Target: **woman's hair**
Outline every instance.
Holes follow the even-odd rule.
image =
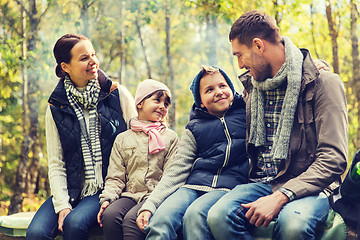
[[[70,62],[72,57],[71,53],[71,49],[79,42],[82,40],[89,40],[88,38],[82,35],[78,34],[66,34],[64,35],[58,39],[54,47],[53,52],[54,56],[56,60],[57,64],[55,71],[56,75],[60,78],[61,78],[65,77],[66,73],[62,70],[61,65],[62,62],[68,63]]]

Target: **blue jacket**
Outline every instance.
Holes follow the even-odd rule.
[[[80,125],[74,110],[69,103],[64,86],[64,82],[62,78],[48,100],[52,114],[54,120],[58,130],[63,151],[63,159],[66,165],[67,183],[68,193],[70,197],[70,203],[73,207],[79,199],[82,188],[83,166],[84,162],[81,148]],[[101,138],[102,162],[103,164],[102,175],[104,179],[106,177],[110,154],[115,137],[121,132],[125,131],[127,128],[120,105],[119,94],[117,88],[112,87],[112,81],[99,69],[98,78],[101,88],[97,110],[100,118],[101,126]]]
[[[246,138],[246,126],[245,103],[242,97],[236,93],[232,104],[224,116],[220,118],[210,114],[205,110],[199,108],[194,105],[190,114],[190,120],[186,127],[192,132],[197,144],[197,149],[196,158],[186,184],[193,185],[203,185],[215,188],[222,188],[231,189],[239,184],[248,183],[249,164],[249,160],[247,156],[245,144]]]

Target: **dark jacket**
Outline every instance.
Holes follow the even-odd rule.
[[[217,117],[194,105],[190,114],[190,120],[186,127],[191,131],[196,141],[197,147],[196,159],[186,183],[188,185],[202,185],[214,188],[222,188],[231,189],[237,185],[248,182],[249,160],[247,156],[245,147],[246,131],[245,103],[239,94],[235,94],[234,99],[232,104],[223,117]]]
[[[64,79],[61,79],[48,100],[54,121],[57,127],[59,134],[64,156],[63,157],[66,167],[68,193],[70,197],[70,204],[74,205],[79,199],[82,188],[83,166],[84,162],[81,148],[80,125],[74,110],[69,103],[64,86]],[[115,84],[112,84],[111,80],[99,69],[98,78],[101,89],[97,109],[101,125],[101,136],[102,163],[103,167],[102,172],[103,179],[106,177],[110,154],[115,137],[121,132],[125,131],[127,127],[123,117],[122,111],[120,106],[119,93]]]
[[[271,184],[274,191],[281,187],[291,190],[298,198],[304,196],[318,193],[324,190],[332,191],[339,183],[341,174],[345,171],[347,162],[348,132],[347,109],[345,93],[343,83],[338,75],[323,70],[318,71],[313,62],[308,50],[302,49],[304,57],[301,87],[300,93],[293,126],[290,139],[290,144],[288,157],[286,161],[282,163],[279,172]],[[244,75],[239,78],[244,86],[248,95],[245,97],[247,113],[247,148],[251,161],[251,169],[256,162],[257,150],[253,144],[248,143],[248,138],[250,130],[250,124],[251,118],[250,107],[252,87],[249,75]]]

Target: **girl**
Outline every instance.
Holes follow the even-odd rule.
[[[99,63],[92,45],[88,38],[77,34],[66,34],[56,41],[53,51],[57,63],[56,74],[60,80],[49,99],[49,106],[46,113],[46,133],[50,187],[52,195],[38,210],[27,230],[26,239],[54,239],[60,230],[64,240],[73,239],[87,239],[89,230],[92,226],[96,226],[96,216],[100,206],[98,201],[99,197],[99,191],[102,190],[109,163],[110,151],[116,136],[127,129],[127,121],[136,115],[133,98],[126,88],[111,81],[99,68]]]
[[[155,80],[148,79],[139,84],[135,95],[135,102],[138,113],[138,118],[131,119],[130,124],[131,129],[118,135],[115,141],[110,158],[110,165],[103,192],[100,195],[101,208],[98,214],[98,223],[104,228],[105,239],[144,239],[145,235],[136,225],[137,212],[156,185],[167,168],[177,149],[178,137],[176,133],[165,126],[164,121],[171,103],[170,92],[167,86]]]

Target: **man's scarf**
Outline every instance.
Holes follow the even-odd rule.
[[[301,84],[302,72],[303,56],[300,50],[293,44],[289,38],[283,36],[283,40],[285,45],[285,62],[281,68],[273,78],[269,78],[262,82],[258,82],[252,77],[252,83],[254,87],[251,100],[251,118],[249,142],[255,145],[256,147],[265,145],[266,138],[265,133],[266,135],[264,116],[264,91],[272,90],[278,87],[286,81],[287,81],[287,86],[280,117],[273,143],[271,154],[274,159],[286,159],[288,155],[290,136],[294,120]]]

